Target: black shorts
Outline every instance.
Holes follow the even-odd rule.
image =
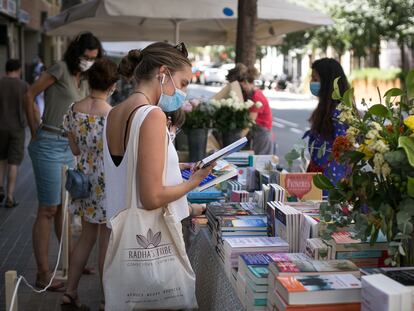
[[[23,159],[24,155],[25,131],[24,127],[20,129],[8,130],[0,130],[0,161],[7,160],[8,164],[15,165],[20,165]]]

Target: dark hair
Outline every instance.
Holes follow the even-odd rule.
[[[246,81],[250,83],[253,83],[256,78],[257,78],[259,74],[256,68],[254,67],[248,67],[246,66],[242,63],[237,63],[234,68],[230,69],[227,74],[226,79],[230,82],[236,81],[241,82]]]
[[[91,89],[97,90],[104,91],[108,90],[119,78],[118,70],[117,69],[117,65],[112,61],[106,58],[101,58],[94,62],[92,66],[88,71],[88,81]]]
[[[21,64],[20,60],[16,59],[9,59],[6,63],[5,68],[6,72],[11,72],[16,71],[20,69],[21,69]]]
[[[348,81],[341,65],[335,59],[329,58],[322,58],[314,62],[311,67],[314,70],[319,74],[321,87],[319,93],[319,103],[309,119],[311,126],[311,130],[315,133],[320,135],[324,138],[330,140],[334,138],[334,127],[332,115],[339,101],[332,99],[333,87],[334,80],[339,77],[338,86],[342,96],[349,87]]]
[[[102,57],[103,51],[101,43],[98,38],[94,36],[91,32],[80,33],[75,39],[73,39],[70,43],[64,54],[64,60],[67,65],[69,72],[73,75],[80,72],[79,64],[80,62],[80,58],[86,50],[98,50],[97,58]]]
[[[240,81],[239,82],[246,80],[246,75],[248,71],[248,69],[244,64],[240,63],[236,63],[235,67],[229,70],[227,75],[226,78],[228,82]]]
[[[177,110],[172,112],[168,112],[164,114],[168,117],[166,118],[171,120],[171,125],[177,127],[177,128],[181,128],[184,125],[186,116],[184,110],[180,109]]]
[[[188,54],[184,44],[182,43],[176,46],[171,45],[163,42],[157,42],[148,46],[142,50],[137,49],[129,51],[128,55],[123,58],[119,66],[119,73],[128,78],[134,77],[138,83],[142,80],[149,80],[153,78],[155,70],[163,65],[167,67],[170,70],[171,74],[182,69],[186,65],[191,66],[191,62],[187,58]]]

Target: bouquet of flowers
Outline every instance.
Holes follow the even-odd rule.
[[[194,129],[207,129],[212,127],[212,123],[214,111],[214,107],[209,104],[198,99],[192,99],[185,102],[182,109],[186,112],[186,119],[183,128],[187,130]]]
[[[322,189],[327,189],[329,193],[328,202],[321,205],[321,220],[324,221],[326,230],[322,234],[323,238],[329,239],[331,233],[342,227],[352,226],[356,234],[355,238],[374,243],[380,235],[386,237],[389,244],[389,257],[386,264],[414,264],[414,116],[413,102],[414,98],[414,70],[407,75],[405,82],[406,90],[394,88],[387,91],[378,103],[368,108],[364,116],[360,116],[353,103],[353,89],[349,89],[342,97],[335,82],[333,98],[342,101],[337,108],[341,111],[339,121],[349,126],[345,136],[338,136],[334,142],[331,156],[338,161],[347,165],[348,169],[347,175],[334,186],[328,178],[321,174],[314,177],[315,185]]]
[[[249,109],[255,104],[259,109],[262,104],[259,102],[255,103],[249,99],[245,102],[241,101],[234,91],[230,91],[228,98],[216,99],[210,100],[210,104],[214,107],[215,110],[213,118],[213,125],[218,131],[223,133],[236,130],[241,130],[246,129],[251,127],[253,123],[250,117]]]

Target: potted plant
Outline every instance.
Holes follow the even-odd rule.
[[[336,85],[334,89],[333,98],[340,100],[339,108],[341,112],[338,119],[349,126],[345,136],[340,136],[335,140],[332,150],[332,157],[347,165],[349,169],[347,175],[335,185],[327,178],[321,174],[314,177],[315,185],[322,189],[327,189],[329,193],[328,202],[321,205],[321,220],[326,224],[326,229],[323,234],[324,238],[329,238],[330,234],[342,227],[352,226],[356,234],[356,238],[373,243],[377,241],[378,236],[384,235],[389,243],[389,257],[385,263],[396,265],[414,265],[414,115],[413,105],[414,97],[414,70],[407,75],[405,82],[406,89],[393,88],[387,91],[378,103],[368,108],[363,118],[353,107],[353,90],[351,89],[341,96]]]
[[[228,98],[216,99],[210,100],[210,104],[215,108],[213,116],[213,126],[222,135],[223,145],[225,146],[230,144],[243,136],[243,131],[251,127],[253,123],[250,117],[249,109],[254,105],[253,101],[249,100],[245,102],[241,101],[234,91],[230,91]],[[261,105],[261,103],[256,103],[256,105]]]
[[[214,108],[206,102],[203,102],[198,99],[192,99],[185,102],[183,108],[186,114],[186,119],[183,128],[186,133],[188,138],[189,156],[189,160],[192,162],[198,161],[206,156],[206,149],[207,143],[208,131],[212,126],[212,117],[214,112]]]

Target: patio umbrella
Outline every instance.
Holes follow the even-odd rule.
[[[165,41],[174,42],[183,41],[192,45],[225,44],[231,44],[235,42],[237,29],[237,0],[92,0],[85,3],[74,6],[53,17],[48,18],[45,23],[46,32],[51,35],[72,36],[86,30],[91,31],[103,41]],[[258,45],[272,45],[280,42],[280,36],[287,33],[332,23],[331,19],[324,14],[290,3],[285,0],[258,0],[258,21],[256,35]]]

